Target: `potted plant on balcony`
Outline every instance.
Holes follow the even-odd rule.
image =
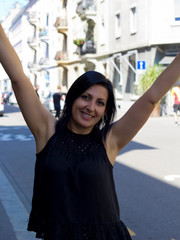
[[[72,42],[79,47],[82,47],[85,41],[85,39],[76,39]]]
[[[76,53],[79,55],[83,54],[82,53],[82,48],[84,44],[85,40],[86,39],[81,38],[73,40],[73,43],[77,46]]]
[[[142,76],[139,82],[138,89],[138,93],[141,95],[148,90],[148,89],[153,83],[162,72],[164,70],[162,65],[155,64],[151,66],[145,71],[145,72]],[[160,107],[161,99],[156,106],[152,114],[154,117],[160,116]]]

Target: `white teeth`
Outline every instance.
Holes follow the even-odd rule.
[[[84,116],[88,118],[92,118],[93,117],[85,113],[83,113]]]

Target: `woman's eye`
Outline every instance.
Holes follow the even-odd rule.
[[[99,101],[98,104],[102,106],[105,106],[105,103],[103,101]]]
[[[88,100],[90,98],[86,95],[82,95],[81,98],[85,100]]]

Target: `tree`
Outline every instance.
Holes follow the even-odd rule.
[[[139,82],[138,89],[138,93],[141,95],[149,89],[149,88],[158,77],[163,71],[164,69],[162,65],[155,64],[151,66],[145,71],[145,72]],[[161,108],[160,103],[161,105],[161,99],[156,106],[152,114],[152,116],[157,117],[157,116],[161,116]]]
[[[158,77],[163,71],[164,69],[162,65],[155,64],[151,66],[145,71],[145,72],[139,82],[138,89],[138,93],[141,94],[142,94],[148,90],[149,88]]]

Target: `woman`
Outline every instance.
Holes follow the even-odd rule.
[[[85,73],[76,80],[68,91],[62,116],[58,121],[43,106],[38,99],[29,80],[25,75],[18,57],[5,35],[1,26],[0,28],[0,61],[9,76],[21,110],[25,120],[35,138],[37,155],[32,206],[28,227],[28,230],[37,232],[37,237],[47,240],[81,240],[85,239],[104,240],[110,239],[119,240],[126,240],[131,238],[125,226],[119,217],[119,211],[112,173],[112,167],[119,152],[136,134],[150,116],[156,104],[179,78],[180,74],[180,53],[175,59],[158,78],[147,92],[141,97],[136,102],[127,112],[124,116],[115,122],[111,124],[115,111],[114,97],[111,83],[101,74],[93,71]]]

